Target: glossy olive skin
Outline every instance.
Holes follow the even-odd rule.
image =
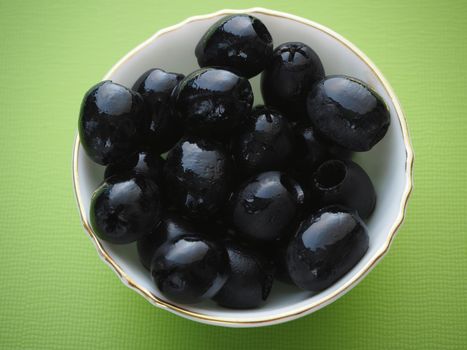
[[[188,137],[181,140],[169,151],[164,168],[165,191],[167,196],[174,206],[184,214],[194,219],[205,220],[213,216],[219,212],[230,194],[232,165],[231,158],[220,144],[194,137]]]
[[[308,116],[316,130],[334,143],[353,151],[368,151],[384,137],[390,124],[390,115],[386,105],[382,98],[367,85],[358,79],[345,76],[329,76],[315,85],[308,96],[307,101]]]
[[[224,17],[209,28],[199,42],[195,50],[195,54],[198,60],[200,67],[215,66],[230,70],[243,77],[250,78],[258,74],[264,69],[272,54],[273,50],[273,45],[272,38],[266,27],[258,18],[245,14],[238,14]]]
[[[218,137],[230,134],[235,127],[250,113],[253,102],[253,95],[250,83],[247,79],[238,76],[233,73],[226,70],[211,68],[202,68],[192,73],[182,80],[173,93],[173,97],[178,118],[184,126],[190,133],[194,133],[211,137]]]
[[[170,149],[182,136],[183,130],[178,123],[171,104],[171,95],[173,90],[184,77],[185,75],[171,72],[167,72],[161,69],[151,69],[144,73],[134,84],[133,89],[139,92],[143,98],[146,106],[147,114],[149,128],[145,130],[146,145],[149,149],[158,151],[162,153]]]
[[[227,254],[225,248],[220,244],[209,239],[196,236],[198,237],[182,237],[177,240],[165,243],[157,249],[151,264],[151,275],[156,285],[162,293],[171,300],[182,303],[195,303],[207,298],[211,298],[220,290],[227,280],[227,275],[229,267]]]
[[[94,193],[91,200],[90,215],[91,226],[98,237],[106,241],[117,244],[123,244],[130,243],[139,239],[150,232],[160,221],[160,195],[158,186],[151,180],[142,176],[116,176],[108,178]]]
[[[332,206],[323,209],[313,214],[307,219],[303,221],[299,229],[287,248],[287,265],[290,276],[295,284],[303,289],[316,292],[326,289],[335,283],[360,261],[368,249],[369,243],[369,238],[367,230],[363,222],[357,215],[342,207]]]
[[[273,107],[284,113],[289,120],[307,119],[306,108],[306,98],[312,86],[324,77],[324,69],[320,59],[316,52],[304,43],[298,42],[288,42],[278,46],[273,52],[272,59],[267,68],[261,75],[261,90],[264,101],[266,105]]]
[[[153,229],[151,233],[138,240],[137,245],[137,249],[140,260],[145,268],[150,269],[151,262],[157,249],[163,244],[169,242],[173,242],[182,237],[192,236],[191,237],[203,236],[197,228],[195,228],[193,224],[179,216],[173,213],[169,213],[163,218],[158,226]]]
[[[273,241],[288,234],[292,228],[297,216],[304,201],[304,194],[300,185],[293,179],[283,172],[271,171],[256,175],[244,182],[234,193],[230,202],[232,216],[231,221],[233,225],[246,239],[264,241]]]
[[[312,126],[301,123],[295,125],[293,129],[295,138],[295,148],[293,164],[294,167],[297,171],[305,173],[309,176],[313,174],[317,167],[325,161],[329,159],[349,159],[351,156],[351,152],[336,145],[330,144],[319,135],[317,133]]]
[[[103,81],[92,87],[85,95],[82,102],[79,118],[79,134],[81,144],[89,157],[98,164],[105,165],[119,160],[137,151],[140,142],[139,137],[145,127],[145,107],[142,97],[137,93],[132,91],[121,85],[108,81]]]
[[[271,290],[274,279],[274,264],[264,256],[256,251],[246,246],[231,240],[226,240],[224,243],[228,255],[230,268],[227,281],[214,298],[217,303],[222,306],[235,309],[250,309],[260,306],[268,297]]]
[[[132,155],[118,162],[109,164],[105,170],[104,179],[117,175],[129,174],[146,176],[147,177],[159,184],[162,178],[162,174],[164,161],[158,154],[146,151],[141,152],[132,154]]]
[[[286,119],[278,112],[261,106],[255,107],[245,123],[240,127],[237,135],[233,137],[233,154],[236,162],[237,170],[243,174],[249,175],[270,170],[282,170],[286,168],[293,155],[294,149],[294,135]]]
[[[366,219],[372,214],[376,204],[376,193],[371,180],[367,173],[357,164],[349,160],[328,160],[317,169],[313,175],[311,184],[314,197],[322,206],[334,204],[339,204],[353,210],[356,210],[361,218]]]

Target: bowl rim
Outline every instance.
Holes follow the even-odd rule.
[[[97,238],[90,225],[82,203],[79,180],[78,165],[80,143],[79,134],[76,134],[73,149],[72,167],[73,171],[73,187],[83,227],[93,242],[100,257],[118,276],[125,285],[137,292],[154,305],[184,317],[204,323],[234,327],[245,327],[262,326],[285,322],[312,313],[336,300],[352,288],[375,267],[388,251],[393,240],[405,217],[408,200],[413,190],[413,168],[414,156],[405,116],[401,106],[393,90],[387,80],[372,61],[357,47],[339,34],[325,26],[304,18],[291,14],[259,7],[244,9],[223,9],[209,14],[192,16],[177,24],[162,29],[158,31],[148,39],[129,52],[113,66],[103,79],[108,79],[129,59],[162,35],[176,30],[189,23],[213,18],[218,16],[247,13],[257,13],[270,16],[284,18],[312,27],[332,37],[355,53],[374,73],[387,92],[395,108],[402,133],[406,153],[405,172],[405,188],[401,200],[398,215],[391,228],[386,242],[379,249],[371,260],[346,283],[334,292],[312,303],[278,314],[273,314],[252,319],[248,319],[213,316],[190,310],[158,297],[145,288],[133,281],[113,259]]]

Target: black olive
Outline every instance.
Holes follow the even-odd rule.
[[[264,101],[266,105],[276,108],[283,113],[290,120],[307,119],[306,108],[306,99],[309,92],[313,85],[324,77],[324,68],[318,55],[310,47],[303,43],[299,42],[287,42],[277,47],[274,51],[271,62],[261,76],[261,90]]]
[[[331,157],[327,147],[317,136],[313,128],[310,126],[297,125],[294,129],[296,140],[296,151],[294,155],[294,168],[301,172],[304,172],[311,175],[315,169],[323,162]]]
[[[282,249],[277,251],[277,255],[275,260],[274,261],[276,268],[276,272],[275,276],[277,280],[283,283],[289,284],[293,285],[294,284],[288,272],[286,261],[286,254],[287,246]]]
[[[200,67],[215,66],[221,67],[232,71],[246,78],[250,78],[260,73],[265,67],[272,54],[273,48],[272,38],[266,27],[258,18],[245,14],[238,14],[224,17],[209,28],[199,42],[195,50],[195,54],[198,60]]]
[[[92,227],[97,236],[103,240],[113,243],[120,244],[130,243],[137,240],[150,232],[160,221],[160,195],[158,186],[151,180],[142,176],[114,176],[107,179],[94,193],[91,200],[90,219]]]
[[[230,270],[227,281],[217,294],[215,295],[214,299],[219,305],[230,308],[239,309],[246,309],[258,307],[267,299],[271,290],[274,278],[274,264],[264,256],[256,251],[246,246],[231,240],[226,240],[224,244],[228,254]]]
[[[145,151],[133,154],[132,155],[118,162],[109,164],[106,168],[104,175],[104,180],[112,176],[125,174],[142,175],[148,177],[159,184],[162,178],[162,172],[164,160],[158,155]]]
[[[287,248],[287,265],[290,276],[295,284],[303,289],[318,292],[327,288],[334,284],[359,262],[366,252],[369,245],[369,237],[364,223],[357,215],[342,207],[333,206],[322,209],[313,214],[307,219],[303,221],[299,229]]]
[[[217,136],[224,136],[228,134],[250,113],[253,102],[253,95],[251,86],[247,79],[238,76],[233,73],[226,70],[211,68],[203,68],[192,73],[182,80],[173,93],[173,98],[178,116],[185,128],[191,133],[206,135],[210,137]]]
[[[360,217],[364,219],[368,218],[374,210],[376,202],[376,195],[374,187],[367,173],[357,164],[351,161],[337,160],[328,160],[321,165],[316,171],[313,176],[311,185],[314,196],[319,203],[323,206],[334,204],[339,204],[357,211]]]
[[[327,138],[338,145],[353,151],[368,151],[384,137],[390,124],[390,114],[382,98],[366,84],[358,79],[345,76],[329,76],[315,85],[308,96],[307,103],[308,115],[314,127]]]
[[[256,107],[247,120],[239,129],[238,133],[233,139],[233,153],[236,164],[239,168],[237,171],[247,175],[272,170],[281,170],[285,169],[288,163],[292,158],[294,147],[294,136],[290,128],[286,119],[278,112],[262,107]]]
[[[194,237],[203,235],[192,223],[173,213],[168,213],[156,228],[154,228],[151,233],[138,240],[137,245],[137,249],[140,260],[145,267],[149,269],[156,250],[163,244],[169,242],[173,242],[179,238],[189,236]]]
[[[157,150],[162,153],[168,150],[182,137],[183,131],[174,114],[170,98],[173,90],[184,77],[184,75],[165,71],[161,69],[151,69],[144,73],[134,84],[133,90],[138,91],[145,101],[149,128],[145,130],[145,137],[148,148],[152,150]]]
[[[316,132],[312,126],[301,123],[295,125],[293,129],[295,137],[295,142],[296,148],[294,154],[293,166],[298,172],[302,172],[309,176],[313,173],[320,164],[329,159],[349,159],[351,155],[351,152],[341,147],[328,142],[319,135]]]
[[[281,282],[289,284],[293,284],[293,283],[288,273],[286,262],[286,252],[288,245],[290,239],[296,231],[298,225],[292,225],[291,227],[290,234],[274,241],[265,242],[263,240],[256,245],[249,244],[257,251],[260,252],[270,260],[274,265],[274,277]],[[296,224],[300,224],[298,220]]]
[[[82,102],[79,119],[79,132],[81,144],[89,157],[95,162],[104,165],[117,161],[137,151],[139,146],[139,138],[142,131],[145,127],[145,111],[143,99],[138,93],[132,91],[121,85],[108,81],[103,81],[92,87],[85,95]]]
[[[195,237],[182,237],[177,240],[165,243],[157,249],[151,264],[151,275],[156,285],[161,292],[173,301],[184,303],[193,303],[198,302],[204,299],[213,297],[222,287],[227,280],[228,266],[228,258],[225,248],[220,244],[214,241],[199,236]]]
[[[189,217],[197,219],[206,219],[214,215],[221,210],[230,193],[232,164],[232,160],[220,144],[198,138],[188,137],[181,140],[169,151],[164,169],[165,191],[167,196],[176,208]]]
[[[156,228],[154,231],[149,234],[144,236],[137,241],[137,250],[140,262],[148,270],[150,270],[151,263],[157,248],[159,248],[161,244],[161,238],[156,234],[157,230]],[[158,226],[162,225],[162,220],[161,222]]]
[[[230,203],[232,212],[232,223],[237,230],[248,239],[255,240],[271,241],[280,238],[293,230],[294,221],[299,213],[300,207],[304,200],[304,195],[301,186],[293,179],[284,173],[274,171],[259,174],[249,179],[234,193]]]

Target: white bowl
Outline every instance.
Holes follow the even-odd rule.
[[[276,282],[270,297],[263,307],[252,310],[232,310],[223,308],[210,301],[194,305],[180,305],[168,300],[159,292],[138,260],[135,245],[123,246],[115,245],[99,240],[90,228],[88,214],[91,195],[101,182],[104,168],[91,162],[84,152],[76,136],[73,160],[73,182],[83,226],[93,241],[100,256],[114,271],[125,284],[140,294],[154,305],[193,320],[210,324],[235,327],[251,327],[275,324],[298,318],[322,308],[347,292],[365,276],[385,254],[403,220],[407,203],[412,187],[412,173],[413,155],[405,119],[400,105],[393,91],[381,73],[365,55],[346,39],[326,27],[297,16],[260,8],[243,10],[224,10],[207,15],[192,17],[174,26],[163,29],[131,51],[116,64],[104,78],[131,87],[136,79],[145,71],[155,67],[186,74],[198,68],[194,53],[195,45],[207,28],[222,16],[234,13],[250,13],[262,20],[271,32],[275,45],[288,41],[301,41],[311,46],[320,56],[327,74],[345,74],[359,78],[375,89],[385,99],[391,114],[391,125],[384,139],[369,152],[357,154],[355,159],[370,175],[377,191],[378,201],[375,211],[367,223],[370,235],[369,250],[358,264],[333,286],[317,294],[304,291]],[[251,80],[255,95],[255,104],[262,103],[259,88],[259,75]]]

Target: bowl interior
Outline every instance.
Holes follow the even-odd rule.
[[[321,58],[327,74],[345,74],[359,78],[374,88],[385,100],[391,112],[391,125],[385,138],[369,152],[357,154],[353,157],[370,175],[377,191],[378,201],[375,212],[367,222],[370,234],[370,247],[363,259],[343,278],[333,286],[318,294],[307,292],[276,282],[268,302],[261,308],[245,311],[224,309],[209,301],[195,305],[181,306],[189,311],[223,319],[249,321],[267,320],[279,315],[292,314],[298,310],[302,310],[312,305],[316,309],[335,299],[355,281],[355,277],[361,278],[383,251],[394,230],[394,224],[398,219],[407,183],[406,172],[406,149],[402,130],[395,106],[384,86],[375,73],[352,49],[338,39],[317,28],[295,20],[263,13],[253,13],[264,22],[272,34],[275,46],[286,41],[301,41],[311,46]],[[150,68],[159,67],[166,70],[187,74],[198,68],[194,53],[194,47],[205,30],[221,16],[215,16],[191,21],[146,42],[113,69],[106,78],[130,87],[141,74]],[[111,258],[134,283],[165,300],[152,283],[148,273],[138,261],[135,245],[121,246],[101,242],[103,247]],[[102,180],[104,168],[93,163],[88,159],[83,150],[80,150],[77,161],[77,187],[85,221],[87,220],[90,200],[92,193]],[[263,103],[259,88],[259,75],[251,80],[255,95],[255,104]]]

